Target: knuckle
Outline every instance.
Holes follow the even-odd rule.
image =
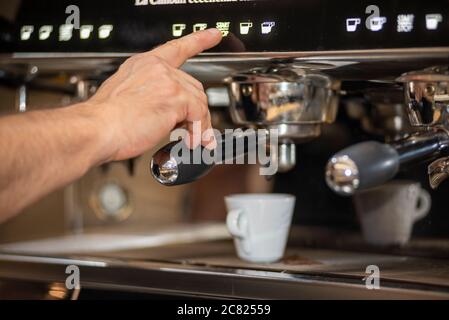
[[[209,114],[209,110],[207,106],[208,105],[203,105],[202,110],[204,116],[207,116]]]
[[[207,106],[202,103],[200,103],[198,107],[198,110],[202,117],[206,116],[208,112],[208,110]]]
[[[142,54],[137,54],[131,57],[126,61],[129,63],[134,63],[141,59],[142,58]]]
[[[204,104],[199,103],[201,104],[195,104],[195,113],[196,113],[198,118],[204,119],[206,116],[208,112],[207,106],[206,108],[204,105]]]
[[[204,85],[202,84],[203,83],[194,78],[192,78],[194,83],[195,83],[202,92],[205,93],[204,90],[205,92]]]
[[[173,106],[169,104],[163,104],[159,106],[159,108],[155,111],[157,112],[168,121],[170,126],[175,126],[176,124],[179,120],[179,110],[176,110],[176,108],[173,108]]]
[[[145,58],[145,63],[150,65],[153,66],[161,66],[163,65],[162,60],[161,58],[155,55],[147,55]]]
[[[162,76],[166,79],[169,78],[169,73],[170,75],[169,69],[165,64],[161,63],[156,63],[158,64],[152,64],[151,67],[152,71]]]
[[[129,58],[119,67],[119,71],[124,72],[128,72],[130,71],[135,72],[142,58],[140,54],[138,54]]]
[[[121,68],[133,68],[142,58],[141,54],[137,54],[127,59],[121,66]]]
[[[179,109],[178,113],[179,112],[182,119],[183,120],[187,119],[189,110],[189,107],[187,103],[181,103],[178,108]]]
[[[208,105],[208,99],[207,94],[203,91],[201,91],[199,95],[200,99],[200,100],[206,107],[207,109]]]
[[[133,63],[132,61],[128,59],[129,60],[127,60],[119,66],[118,71],[119,72],[123,72],[132,67]]]
[[[195,120],[199,120],[203,117],[202,114],[202,108],[194,101],[196,100],[188,99],[187,102],[188,108],[189,120],[193,121]]]
[[[174,97],[180,98],[184,98],[185,95],[184,94],[182,86],[176,81],[172,80],[169,84],[168,82],[168,94]]]
[[[209,110],[208,108],[207,97],[205,93],[199,93],[198,97],[197,95],[197,100],[199,101],[199,105],[203,114],[207,113]]]
[[[140,59],[139,64],[140,66],[148,68],[157,72],[163,72],[164,66],[163,60],[159,57],[154,55],[147,55]]]
[[[167,103],[167,108],[169,108],[173,116],[176,117],[176,123],[179,123],[184,121],[188,118],[189,108],[188,104],[186,102],[180,101],[172,101]]]
[[[187,79],[197,88],[201,91],[205,91],[204,88],[203,84],[198,80],[195,78],[184,72],[181,72],[186,75]]]

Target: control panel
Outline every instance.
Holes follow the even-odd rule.
[[[375,1],[353,0],[146,0],[23,0],[15,22],[12,36],[1,38],[0,52],[117,52],[130,53],[144,51],[167,41],[211,27],[218,28],[225,38],[222,44],[212,51],[225,53],[236,52],[281,52],[304,51],[361,50],[394,48],[449,47],[449,2],[444,0],[413,1],[399,0],[381,0]]]

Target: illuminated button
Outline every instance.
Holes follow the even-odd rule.
[[[92,31],[93,33],[94,27],[91,25],[82,25],[80,29],[80,38],[84,40],[89,39],[91,35]]]
[[[193,26],[193,32],[197,32],[199,31],[206,30],[207,28],[207,24],[205,23],[198,23]]]
[[[361,19],[359,18],[350,18],[346,20],[346,28],[347,32],[356,32],[358,28],[358,27],[361,23]]]
[[[59,29],[59,41],[69,41],[72,39],[73,33],[74,25],[68,24],[63,24],[65,25],[61,25]]]
[[[172,35],[175,37],[180,37],[182,36],[184,31],[186,28],[186,24],[174,24],[172,27]]]
[[[34,31],[34,26],[28,25],[21,27],[20,35],[20,39],[23,41],[26,41],[30,39],[32,34]]]
[[[263,24],[262,22],[261,28],[262,34],[269,34],[271,33],[273,28],[275,27],[276,23],[274,22],[264,22]]]
[[[216,27],[217,29],[221,31],[223,37],[227,37],[229,35],[230,29],[230,22],[217,22]]]
[[[426,28],[429,30],[436,30],[438,29],[438,25],[443,21],[443,18],[441,14],[430,14],[426,15]]]
[[[412,14],[402,14],[397,16],[397,32],[402,33],[407,33],[412,31],[414,27],[414,20],[415,16]]]
[[[250,29],[253,27],[253,23],[251,22],[243,22],[241,23],[240,24],[240,34],[245,35],[249,34]]]
[[[53,31],[53,26],[47,25],[43,26],[39,29],[39,40],[45,40],[49,39],[50,36]]]
[[[111,33],[113,30],[113,26],[111,25],[103,25],[101,26],[100,26],[98,35],[99,37],[99,39],[106,39],[110,37]]]
[[[372,17],[374,18],[369,18],[367,25],[368,29],[374,32],[377,32],[382,30],[384,25],[387,21],[387,18],[385,17]]]

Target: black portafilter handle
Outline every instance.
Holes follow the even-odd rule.
[[[177,186],[190,183],[198,180],[206,175],[217,165],[230,162],[234,162],[241,157],[245,157],[249,153],[255,151],[259,142],[263,142],[258,136],[252,132],[248,133],[242,131],[239,133],[225,134],[216,138],[217,146],[213,151],[207,150],[202,146],[195,149],[189,149],[183,140],[170,143],[155,153],[150,164],[152,176],[161,184],[165,186]],[[205,150],[207,155],[207,159],[202,157]]]
[[[326,167],[326,182],[331,189],[338,194],[345,196],[349,196],[361,191],[382,185],[392,179],[397,175],[401,168],[422,162],[439,156],[444,149],[447,149],[449,140],[446,132],[436,132],[432,131],[418,134],[393,144],[385,144],[373,141],[364,142],[354,145],[339,152],[330,159]]]

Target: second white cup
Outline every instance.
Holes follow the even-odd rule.
[[[284,254],[289,234],[295,203],[295,197],[291,195],[281,194],[253,194],[249,195],[233,195],[225,198],[228,211],[227,222],[227,226],[229,231],[234,238],[236,248],[238,256],[243,260],[256,263],[272,263],[281,259]]]
[[[427,191],[423,189],[420,184],[412,181],[404,181],[399,180],[388,183],[383,186],[359,193],[354,197],[355,205],[361,225],[365,241],[370,244],[383,246],[390,245],[404,245],[410,240],[414,224],[419,220],[427,216],[431,208],[431,197]]]

